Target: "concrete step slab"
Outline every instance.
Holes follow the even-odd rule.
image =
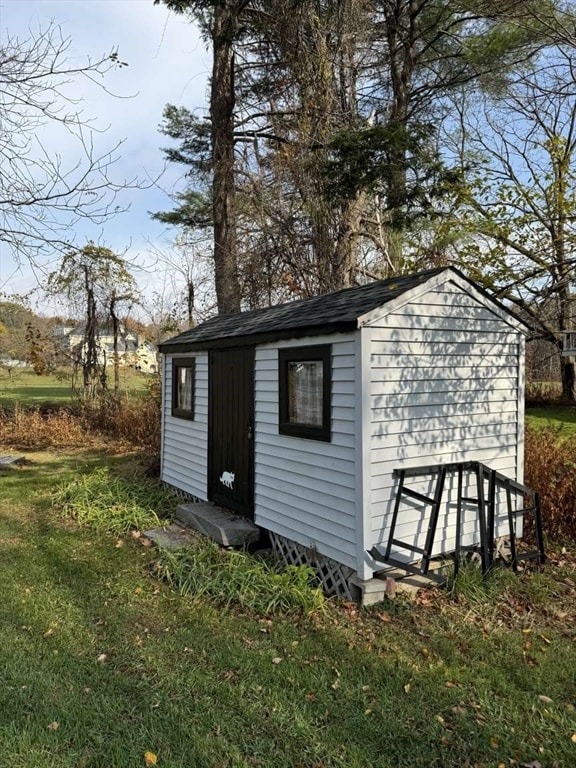
[[[0,456],[0,469],[6,468],[13,464],[23,461],[24,456],[4,455]]]
[[[152,543],[161,548],[175,551],[192,547],[196,545],[199,539],[198,534],[188,528],[173,523],[166,528],[159,528],[148,530],[142,534],[145,538],[149,539]]]
[[[240,547],[247,546],[258,541],[260,537],[260,529],[251,521],[246,518],[235,515],[231,512],[208,502],[179,504],[176,511],[176,520],[182,525],[196,530],[214,540],[221,545],[227,547]]]

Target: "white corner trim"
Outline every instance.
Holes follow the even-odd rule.
[[[525,338],[521,337],[518,344],[518,392],[517,415],[517,446],[516,469],[516,480],[520,483],[524,483],[524,461],[525,439]]]
[[[370,431],[371,427],[370,416],[370,364],[371,328],[361,327],[355,333],[355,392],[356,396],[355,431],[355,460],[356,490],[355,497],[357,562],[356,571],[360,580],[372,579],[373,569],[370,564],[371,560],[367,552],[371,545],[371,450]]]

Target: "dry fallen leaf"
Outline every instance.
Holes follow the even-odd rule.
[[[107,655],[108,654],[102,653],[97,657],[97,661],[100,663],[102,663],[106,661]]]
[[[276,665],[281,663],[282,659],[281,657],[275,657],[272,659],[272,663]]]
[[[150,768],[157,765],[158,758],[156,754],[150,751],[146,751],[144,754],[144,760],[146,768]]]
[[[576,743],[576,733],[573,733],[571,737],[571,741],[575,743]]]
[[[538,700],[544,703],[552,703],[553,701],[550,697],[543,695],[538,695]]]
[[[53,635],[55,630],[51,627],[52,628],[48,628],[43,634],[43,638],[47,638]]]
[[[59,727],[59,723],[56,721],[52,721],[47,727],[49,730],[54,731],[58,729]]]

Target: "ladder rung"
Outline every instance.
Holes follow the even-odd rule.
[[[428,504],[432,505],[436,503],[435,500],[422,494],[408,488],[404,487],[398,492],[406,495],[410,497],[421,501]]]
[[[446,577],[432,571],[425,571],[422,569],[407,563],[406,563],[389,558],[381,561],[392,567],[394,567],[405,571],[410,574],[418,576],[423,576],[439,584],[444,584],[446,581]]]
[[[537,551],[532,552],[524,553],[523,553],[516,556],[516,560],[529,560],[538,559],[541,557],[541,553]]]
[[[426,550],[396,539],[392,539],[389,545],[395,545],[402,548],[421,554],[424,556],[429,556]]]

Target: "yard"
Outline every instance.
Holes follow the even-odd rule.
[[[359,611],[350,604],[329,603],[324,611],[300,618],[261,615],[206,599],[182,596],[155,578],[151,566],[158,554],[129,535],[111,536],[77,525],[54,508],[51,493],[60,483],[103,466],[132,477],[139,467],[133,456],[93,449],[27,453],[27,462],[0,474],[0,763],[17,768],[127,768],[156,764],[161,767],[372,768],[415,766],[571,768],[576,762],[576,569],[573,554],[558,552],[543,573],[514,577],[501,571],[484,587],[472,573],[466,573],[456,592],[424,592],[414,604],[400,597],[374,609]]]
[[[47,404],[61,406],[68,404],[73,397],[71,372],[66,370],[53,374],[36,375],[32,370],[24,368],[15,368],[8,372],[6,368],[0,368],[0,407],[10,407],[12,403],[16,402],[30,406]],[[123,392],[138,392],[144,390],[151,377],[128,368],[121,368],[121,388]],[[113,373],[110,368],[111,386]]]

